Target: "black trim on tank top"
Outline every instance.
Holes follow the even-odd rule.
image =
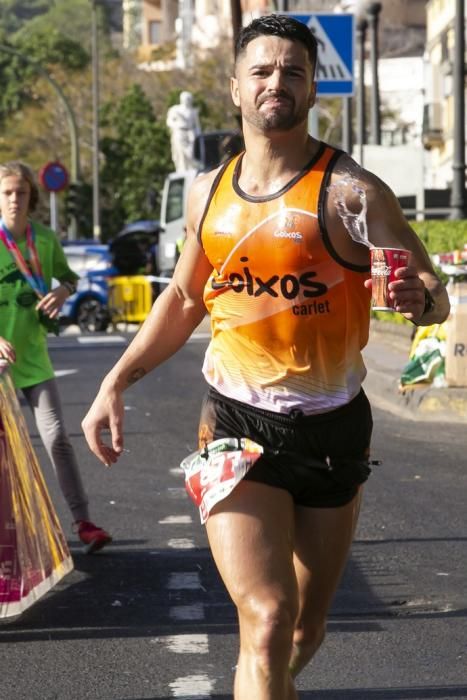
[[[210,190],[198,228],[197,235],[198,241],[202,247],[201,233],[202,229],[210,204],[219,184],[220,180],[224,174],[227,168],[237,155],[235,155],[223,164],[216,176],[211,186]]]
[[[332,244],[326,227],[324,221],[324,208],[327,191],[333,168],[340,156],[343,155],[344,151],[336,149],[327,166],[321,185],[318,201],[318,221],[324,245],[327,251],[334,260],[343,267],[356,272],[370,272],[370,265],[358,265],[347,261],[340,257]]]
[[[325,150],[325,145],[321,141],[317,151],[313,156],[308,163],[304,166],[302,170],[277,192],[271,195],[263,196],[255,196],[245,193],[240,187],[238,182],[240,166],[244,153],[241,154],[235,166],[232,181],[233,188],[237,195],[246,201],[253,203],[262,203],[271,201],[281,196],[296,184],[316,163],[322,156]]]

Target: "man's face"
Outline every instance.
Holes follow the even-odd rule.
[[[309,109],[314,105],[316,86],[312,79],[312,67],[305,47],[300,43],[273,36],[261,36],[249,43],[237,62],[235,77],[231,81],[232,98],[235,105],[241,108],[242,116],[247,123],[263,132],[286,131],[307,120]]]
[[[8,227],[13,226],[18,223],[24,223],[27,219],[29,210],[30,194],[30,184],[20,176],[14,175],[3,177],[0,183],[0,209],[2,217]]]

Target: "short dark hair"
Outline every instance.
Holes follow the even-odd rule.
[[[276,36],[293,41],[297,41],[303,44],[307,51],[312,68],[315,69],[317,60],[317,41],[313,33],[306,24],[289,16],[278,14],[270,14],[255,19],[248,25],[241,29],[235,43],[235,63],[244,52],[248,44],[253,40],[261,36]]]
[[[0,165],[0,183],[5,177],[14,176],[19,177],[26,181],[30,186],[29,212],[33,212],[36,208],[39,200],[39,190],[32,169],[24,163],[20,161],[10,161]]]

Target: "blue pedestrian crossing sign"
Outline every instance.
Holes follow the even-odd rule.
[[[323,13],[303,14],[288,13],[294,18],[306,24],[315,35],[318,45],[318,52],[316,74],[318,95],[337,96],[349,96],[354,94],[354,66],[355,44],[355,22],[353,14],[327,14]]]

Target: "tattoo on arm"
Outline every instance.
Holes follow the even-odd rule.
[[[129,385],[133,384],[139,380],[146,374],[146,370],[143,368],[137,368],[130,373],[127,378],[127,384]]]

